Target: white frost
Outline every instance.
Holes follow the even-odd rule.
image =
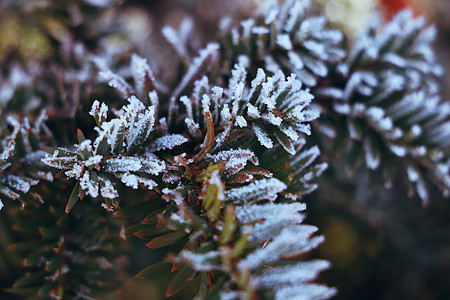
[[[266,148],[271,149],[273,146],[273,142],[269,137],[265,131],[260,127],[258,125],[254,124],[253,126],[253,130],[257,138],[261,145],[265,146]]]
[[[228,201],[239,202],[244,203],[248,203],[261,200],[268,200],[273,201],[277,199],[278,193],[282,192],[287,188],[286,184],[279,180],[275,178],[271,178],[269,179],[263,179],[252,183],[248,185],[230,190],[226,191],[226,197]]]
[[[178,134],[171,134],[159,138],[154,141],[149,147],[149,151],[154,152],[152,151],[170,150],[174,148],[183,144],[188,141],[188,139],[182,135]]]

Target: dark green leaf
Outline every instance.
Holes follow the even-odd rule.
[[[47,263],[46,270],[50,272],[54,272],[58,269],[59,269],[62,264],[63,260],[63,256],[61,255],[57,255]]]
[[[171,232],[161,236],[155,238],[145,245],[148,247],[151,248],[158,248],[167,246],[175,243],[181,238],[187,234],[184,230],[181,230],[177,231]]]
[[[169,297],[176,294],[177,293],[188,284],[189,279],[195,271],[191,269],[188,265],[184,265],[177,273],[169,285],[169,286],[166,292],[166,297]]]
[[[40,148],[44,151],[52,155],[53,155],[56,150],[58,151],[58,153],[57,157],[70,156],[76,156],[80,158],[81,160],[81,156],[78,154],[74,152],[68,151],[67,149],[57,148],[59,147],[45,146],[41,146]]]
[[[197,292],[196,298],[200,299],[204,299],[207,292],[208,284],[208,278],[205,272],[202,272],[201,275],[201,281],[198,293]]]
[[[219,292],[226,281],[226,279],[225,277],[221,277],[219,278],[218,278],[214,285],[214,287],[208,292],[204,298],[204,300],[213,300],[218,299],[220,298],[219,293]]]
[[[46,276],[48,276],[48,272],[44,271],[40,271],[32,273],[31,273],[24,276],[15,282],[13,286],[15,288],[20,288],[24,287],[41,283],[45,281]]]
[[[97,150],[96,154],[97,154],[101,155],[105,157],[105,156],[109,156],[109,151],[110,147],[107,141],[107,139],[105,136],[100,142],[97,148]]]
[[[165,206],[168,204],[164,201],[159,200],[161,199],[153,199],[156,197],[153,197],[153,198],[147,201],[122,208],[118,211],[115,214],[115,216],[127,217],[140,216],[147,215],[151,213],[155,210]]]
[[[66,206],[65,211],[67,213],[69,213],[71,209],[72,209],[79,199],[80,185],[78,181],[72,191]]]
[[[25,259],[24,264],[24,265],[28,267],[35,266],[41,266],[47,261],[48,251],[45,250],[43,251],[42,252],[40,248],[38,251],[30,255]]]
[[[148,228],[148,225],[144,224],[136,224],[129,226],[125,228],[124,234],[127,236],[129,236],[145,228]]]
[[[282,132],[278,128],[274,128],[274,132],[277,139],[286,151],[292,155],[295,155],[296,151],[291,140]]]
[[[164,262],[160,262],[148,267],[142,270],[137,274],[136,273],[135,278],[142,279],[149,277],[153,275],[157,275],[158,276],[160,272],[165,271],[165,270],[169,271],[171,267],[171,263],[170,263],[166,261],[162,261]]]
[[[146,216],[140,223],[143,224],[148,224],[146,225],[155,224],[158,222],[158,216],[164,212],[164,209],[159,209],[155,211]]]
[[[43,237],[49,239],[56,239],[60,234],[60,228],[56,226],[51,226],[49,227],[40,227],[39,230]]]
[[[46,245],[45,241],[41,240],[35,240],[31,241],[28,241],[15,244],[8,246],[8,249],[14,251],[28,251],[38,249],[43,247]]]
[[[169,231],[167,228],[163,227],[159,227],[159,228],[155,225],[151,225],[137,224],[140,225],[144,225],[145,227],[136,232],[132,233],[141,239],[146,240],[148,240],[160,235],[163,234],[167,233]]]
[[[53,281],[49,281],[46,283],[39,289],[38,294],[39,296],[43,297],[48,296],[51,291],[57,284],[57,282]]]
[[[28,288],[20,288],[16,287],[18,288],[9,288],[5,289],[5,291],[12,294],[21,295],[36,295],[36,294],[39,290],[40,289],[36,287]]]

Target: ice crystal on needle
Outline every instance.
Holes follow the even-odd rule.
[[[189,140],[182,135],[178,134],[173,134],[171,135],[167,135],[159,138],[154,141],[149,148],[149,151],[154,151],[169,150],[181,145],[188,141]]]
[[[227,200],[235,202],[241,202],[250,203],[254,201],[264,200],[265,199],[273,201],[277,198],[278,193],[286,189],[287,186],[282,182],[275,178],[270,179],[265,179],[258,181],[256,181],[246,186],[234,189],[227,192],[226,195]]]

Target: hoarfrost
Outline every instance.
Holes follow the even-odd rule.
[[[150,67],[147,62],[147,60],[135,54],[134,53],[131,57],[131,67],[137,90],[140,91],[144,90],[146,80],[149,80],[151,85],[153,85],[149,88],[155,88],[155,84],[156,80],[152,71]]]
[[[69,170],[65,172],[65,175],[70,178],[74,178],[79,179],[82,175],[84,169],[82,164],[78,163],[77,163],[73,165],[72,169]]]
[[[285,49],[286,50],[290,50],[293,48],[292,43],[288,34],[278,34],[276,38],[276,41],[277,45]]]
[[[274,114],[270,112],[271,113],[265,114],[264,114],[262,118],[272,124],[276,126],[280,126],[283,120],[281,117],[278,117],[274,115]]]
[[[171,97],[176,97],[183,91],[185,87],[203,72],[216,58],[218,53],[219,47],[218,43],[209,43],[207,47],[201,50],[198,57],[194,58],[181,82]]]
[[[185,118],[185,123],[188,129],[189,134],[195,137],[200,136],[201,132],[200,130],[200,126],[196,123],[190,118]]]
[[[143,184],[146,188],[150,190],[157,186],[157,183],[151,179],[140,176],[139,176],[132,174],[122,174],[124,175],[119,175],[119,176],[121,180],[126,186],[131,187],[134,189],[137,189],[139,184]]]
[[[115,199],[119,197],[119,195],[117,191],[110,180],[103,180],[104,186],[103,184],[100,188],[100,193],[102,196],[103,197],[109,199]]]
[[[419,174],[415,168],[411,166],[410,165],[407,169],[407,173],[408,177],[411,182],[417,182],[419,178],[420,175]]]
[[[374,147],[373,143],[376,143],[372,141],[368,138],[364,140],[364,142],[365,158],[367,166],[371,169],[373,170],[377,169],[380,164],[381,160],[381,153],[378,151],[374,151],[373,148]]]
[[[222,151],[211,157],[216,162],[225,162],[225,170],[228,175],[232,175],[237,173],[245,167],[248,161],[252,161],[256,165],[258,165],[258,159],[253,151],[246,149],[239,149],[235,150],[231,149],[232,150]]]
[[[253,126],[253,130],[257,138],[261,145],[265,146],[266,148],[271,149],[273,146],[273,142],[269,137],[265,131],[260,127],[258,125],[254,124]]]
[[[120,157],[111,158],[107,160],[103,163],[103,168],[102,168],[104,171],[113,173],[120,172],[131,172],[140,170],[142,167],[141,159],[131,156],[118,156]]]
[[[87,167],[94,166],[100,163],[103,157],[104,156],[98,155],[96,155],[89,158],[89,159],[85,161],[85,166]]]
[[[390,144],[390,148],[392,152],[396,155],[400,157],[404,157],[407,153],[407,151],[404,147],[397,145],[393,145],[395,144],[391,145]]]
[[[263,179],[252,183],[248,185],[230,190],[226,191],[226,197],[228,201],[247,203],[253,202],[261,200],[268,200],[273,201],[277,198],[278,194],[283,191],[287,188],[286,184],[279,180],[275,178],[268,179]]]
[[[107,81],[108,81],[109,86],[110,86],[119,90],[119,91],[123,96],[128,97],[133,94],[134,94],[134,92],[132,88],[126,81],[123,77],[108,70],[109,71],[101,71],[99,74],[100,77]]]
[[[327,299],[332,297],[337,294],[337,289],[327,287],[323,285],[315,284],[298,284],[294,286],[287,285],[277,290],[275,296],[275,300],[282,300],[286,299],[297,300],[322,299]]]
[[[174,148],[183,144],[188,141],[188,139],[182,135],[178,134],[171,134],[159,138],[154,141],[149,147],[149,152],[165,150],[170,150]]]
[[[78,158],[75,156],[67,156],[61,157],[49,156],[49,155],[42,159],[43,163],[49,166],[59,169],[63,170],[69,168],[67,167],[74,165],[77,161],[78,163]]]
[[[108,107],[105,103],[101,103],[97,100],[95,100],[93,104],[89,113],[91,116],[96,117],[101,120],[106,120],[107,117]]]
[[[90,172],[85,172],[78,182],[80,182],[80,186],[82,190],[86,191],[87,194],[92,196],[94,198],[98,197],[99,190],[99,186],[98,182],[91,180],[89,173]]]
[[[306,209],[306,204],[302,203],[269,203],[262,205],[248,205],[240,206],[236,207],[236,216],[240,222],[244,223],[248,223],[260,220],[269,219],[277,219],[285,215],[299,214],[297,213]]]
[[[286,227],[268,243],[265,247],[256,249],[255,251],[251,253],[244,259],[239,262],[238,268],[242,270],[249,268],[251,269],[255,269],[265,264],[271,264],[283,257],[288,257],[306,252],[317,247],[321,243],[324,241],[323,236],[317,236],[310,239],[310,236],[317,231],[317,227],[306,225],[294,225],[292,226]]]
[[[26,193],[30,190],[31,186],[38,184],[39,182],[38,180],[34,180],[23,176],[19,176],[10,174],[5,174],[5,175],[1,177],[1,181],[6,184],[13,189],[22,193]]]
[[[247,115],[252,118],[260,118],[261,116],[257,107],[253,106],[251,103],[247,103],[248,110],[247,111]]]
[[[236,119],[236,123],[242,128],[247,126],[247,122],[244,117],[240,116],[237,116]]]
[[[220,253],[217,251],[211,251],[204,253],[196,253],[189,251],[185,250],[180,253],[181,258],[187,262],[197,271],[205,271],[218,270],[222,269],[220,262],[221,262],[220,257]]]
[[[331,266],[330,262],[323,260],[315,260],[313,261],[305,262],[301,262],[273,269],[269,269],[263,272],[261,276],[257,277],[256,280],[257,284],[266,287],[272,287],[286,284],[289,285],[295,285],[300,283],[304,283],[315,279],[320,272],[327,269]]]

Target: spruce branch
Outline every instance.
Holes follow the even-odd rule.
[[[267,78],[262,68],[248,86],[247,72],[243,64],[237,64],[226,87],[212,86],[206,76],[193,81],[200,67],[210,54],[203,49],[199,59],[195,59],[175,92],[170,96],[154,91],[150,93],[154,105],[147,107],[132,94],[136,92],[126,80],[111,73],[107,77],[111,86],[128,98],[129,104],[123,107],[112,120],[107,119],[108,106],[95,100],[90,113],[97,123],[97,138],[93,141],[87,140],[79,133],[79,144],[72,150],[60,148],[46,148],[51,153],[43,161],[47,164],[62,170],[66,176],[73,177],[79,181],[67,206],[68,210],[73,207],[78,193],[106,198],[106,207],[118,210],[118,194],[115,187],[121,182],[136,189],[138,184],[155,190],[157,211],[151,210],[140,226],[131,226],[125,232],[143,239],[152,239],[146,244],[150,248],[157,248],[188,241],[177,256],[167,258],[178,271],[166,295],[174,294],[197,274],[204,274],[211,281],[216,270],[225,279],[223,287],[217,291],[225,297],[228,293],[251,296],[257,293],[284,293],[293,288],[291,284],[281,282],[275,286],[259,283],[259,274],[270,266],[274,269],[286,265],[281,260],[309,251],[322,242],[322,237],[312,236],[318,228],[298,224],[303,219],[295,210],[292,215],[273,220],[260,219],[241,221],[236,216],[243,206],[250,210],[262,208],[267,201],[292,203],[315,188],[311,183],[322,167],[313,172],[310,165],[318,155],[317,147],[312,153],[300,151],[305,142],[301,136],[310,133],[308,123],[318,117],[318,112],[309,106],[313,97],[292,74],[288,79],[280,72]],[[293,168],[281,174],[278,166],[271,166],[283,180],[279,179],[259,161],[270,156],[256,154],[269,144],[274,148],[272,159],[279,153],[286,153],[285,159],[294,154]],[[178,97],[185,109],[179,109],[171,127],[180,129],[177,133],[165,134],[170,130],[165,122],[175,105],[165,109],[158,104],[164,99],[170,100],[185,89],[192,90],[192,95]],[[305,297],[313,298],[320,294],[325,299],[334,294],[334,290],[321,286],[308,285],[311,289]],[[258,140],[260,145],[256,144],[249,148],[233,148],[230,138],[241,140]],[[324,266],[313,270],[310,278],[300,278],[298,282],[308,284]],[[136,276],[142,277],[156,267],[150,267]],[[283,244],[284,250],[273,256],[273,251]],[[263,243],[273,240],[264,251],[259,248]],[[135,61],[132,71],[142,74]],[[157,198],[167,201],[166,205],[157,205]],[[221,246],[215,245],[218,236],[222,236]],[[125,207],[116,214],[127,215]],[[279,205],[271,204],[271,209],[276,211]],[[296,239],[287,238],[296,232]],[[200,259],[202,264],[194,263],[195,259]],[[145,89],[145,85],[139,84],[140,89]],[[155,118],[156,110],[160,119]]]
[[[42,198],[38,193],[30,191],[32,187],[38,184],[40,180],[53,181],[53,175],[44,166],[40,161],[44,153],[39,147],[50,139],[51,134],[44,123],[47,115],[43,111],[36,121],[34,127],[30,125],[29,121],[25,118],[21,124],[14,116],[10,115],[5,116],[5,121],[0,129],[0,208],[3,207],[2,201],[7,199],[20,200],[23,206],[31,204],[37,205],[42,202]],[[4,116],[0,114],[0,120]]]
[[[389,182],[393,175],[389,170],[393,160],[401,161],[401,167],[409,183],[409,191],[415,190],[425,205],[430,200],[426,186],[430,180],[447,195],[450,187],[449,159],[448,155],[450,144],[449,117],[450,111],[448,103],[441,100],[439,93],[438,77],[442,72],[441,67],[436,64],[431,46],[436,32],[433,27],[424,27],[426,21],[422,18],[413,18],[411,12],[407,10],[400,13],[389,23],[382,30],[378,30],[380,22],[377,18],[370,24],[365,33],[354,42],[346,59],[336,67],[336,75],[341,83],[333,87],[320,87],[316,93],[330,97],[328,101],[321,101],[324,114],[327,118],[324,123],[335,127],[337,131],[354,141],[355,148],[354,157],[364,156],[367,168],[377,171],[383,170],[385,181]],[[339,124],[345,124],[346,128],[338,128]]]
[[[329,66],[345,57],[345,52],[342,48],[341,43],[344,35],[339,31],[328,27],[326,17],[314,14],[310,0],[290,1],[265,1],[261,6],[259,13],[252,18],[242,21],[237,25],[230,19],[223,19],[221,27],[223,34],[222,46],[223,60],[235,64],[241,59],[247,60],[251,66],[253,72],[259,67],[271,73],[277,73],[280,69],[285,74],[296,74],[297,78],[301,78],[302,83],[308,86],[315,86],[319,78],[327,76]]]

